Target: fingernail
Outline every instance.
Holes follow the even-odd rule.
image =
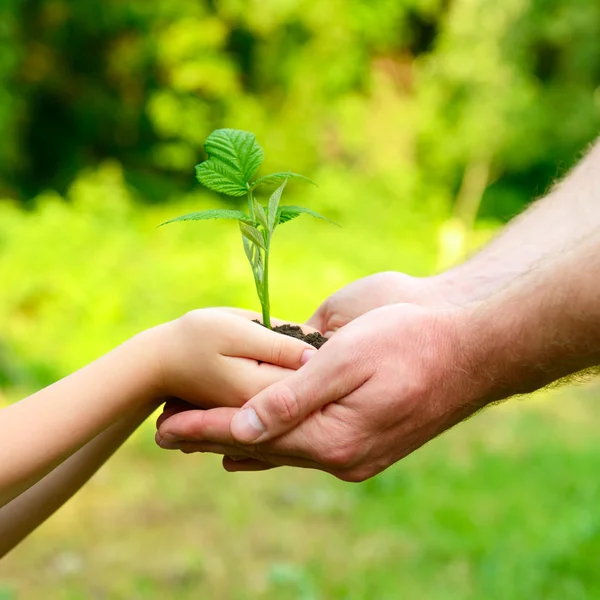
[[[158,438],[157,441],[158,446],[162,449],[167,450],[176,450],[180,449],[181,444],[174,442],[169,442],[162,438]]]
[[[165,442],[163,441],[160,445],[161,448],[167,450],[181,450],[183,447],[183,445],[179,443],[173,443]]]
[[[226,457],[233,461],[238,462],[242,461],[247,460],[247,457],[241,456],[235,456],[229,455]]]
[[[239,441],[249,443],[253,442],[261,436],[266,430],[266,429],[253,408],[244,408],[234,416],[231,422],[231,430],[234,437]]]
[[[181,441],[179,437],[174,434],[170,433],[162,433],[160,434],[163,440],[167,442],[177,442]]]
[[[317,350],[315,349],[305,349],[301,357],[301,365],[303,365],[307,363],[317,352]]]

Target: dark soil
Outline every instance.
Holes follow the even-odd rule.
[[[304,341],[317,349],[319,349],[328,339],[317,332],[305,334],[299,326],[287,324],[274,327],[273,331]],[[253,321],[259,324],[264,325],[259,321]]]

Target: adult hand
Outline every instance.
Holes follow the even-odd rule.
[[[436,308],[448,308],[455,304],[455,291],[451,285],[439,276],[422,278],[414,277],[398,272],[389,271],[371,275],[355,281],[337,291],[322,303],[307,323],[328,337],[358,317],[373,309],[396,303],[407,303]]]
[[[409,303],[440,308],[452,306],[452,299],[456,296],[453,285],[437,276],[424,278],[413,277],[399,272],[388,271],[368,276],[353,282],[337,291],[323,302],[305,325],[305,331],[319,330],[328,337],[356,318],[373,309],[396,303]],[[190,410],[195,406],[179,400],[174,400],[167,403],[157,425],[161,424],[168,418],[178,413]],[[219,310],[228,312],[251,319],[259,318],[255,312],[220,307]],[[181,418],[195,419],[200,417],[190,413]],[[232,404],[231,399],[223,397],[223,402],[228,405]],[[255,384],[260,385],[263,379],[257,379]],[[276,318],[274,324],[282,324]]]
[[[327,338],[356,318],[373,309],[400,302],[417,304],[422,306],[443,307],[449,306],[450,287],[440,282],[438,277],[418,278],[398,272],[389,271],[371,275],[355,281],[335,292],[320,305],[305,327],[309,331],[313,329],[322,332]],[[190,432],[194,423],[205,418],[205,415],[188,412],[198,407],[178,399],[173,399],[166,403],[157,423],[157,428],[169,418],[181,412],[187,413],[175,422],[187,420],[187,428]],[[238,309],[218,308],[222,310],[251,319],[258,319],[258,314]],[[235,396],[233,399],[224,397],[223,402],[227,405],[238,405]],[[262,381],[257,380],[257,385]]]
[[[249,457],[253,460],[236,461],[226,458],[223,465],[230,471],[257,470],[283,465],[322,469],[345,481],[362,481],[378,473],[485,405],[486,385],[475,375],[479,372],[471,357],[472,340],[466,338],[465,309],[434,310],[403,304],[375,309],[344,327],[301,369],[258,394],[239,411],[227,408],[176,414],[160,421],[157,439],[162,447],[180,449],[186,452],[214,452],[236,457]]]

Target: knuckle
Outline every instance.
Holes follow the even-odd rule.
[[[293,390],[286,385],[276,386],[272,393],[270,406],[267,411],[268,414],[273,416],[279,422],[283,424],[289,424],[297,422],[301,417],[301,411],[297,396]]]
[[[183,340],[189,339],[190,332],[194,332],[198,330],[198,328],[206,328],[211,327],[210,321],[204,311],[200,309],[195,309],[184,314],[172,322],[173,327],[178,339]]]
[[[209,332],[215,329],[217,323],[222,320],[225,313],[213,308],[205,308],[201,309],[194,309],[185,313],[176,320],[183,328],[193,331],[200,327],[201,327]]]
[[[323,304],[319,310],[319,316],[324,324],[326,329],[332,329],[332,321],[337,311],[335,310],[334,301],[330,298]]]
[[[196,309],[187,312],[178,318],[179,322],[185,325],[193,325],[204,319],[206,313],[200,309]]]
[[[273,341],[271,346],[270,359],[271,364],[279,365],[285,356],[285,341],[284,336],[278,335]]]

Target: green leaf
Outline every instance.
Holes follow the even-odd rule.
[[[283,191],[287,183],[287,179],[285,179],[280,187],[277,188],[273,193],[270,198],[268,206],[268,230],[271,235],[275,227],[279,222],[277,218],[279,205]]]
[[[280,225],[288,222],[300,216],[301,213],[287,213],[281,210],[279,212],[278,225]]]
[[[243,246],[247,257],[252,267],[254,266],[254,253],[258,251],[257,247],[249,242],[245,236],[242,236]]]
[[[255,278],[258,283],[262,285],[264,281],[264,264],[263,257],[261,252],[257,250],[255,256],[254,260],[252,265]],[[259,287],[259,295],[262,300],[262,287]]]
[[[315,218],[323,220],[335,225],[339,226],[337,223],[310,209],[298,206],[288,205],[284,206],[281,206],[278,211],[278,224],[283,224],[303,214],[307,214]]]
[[[257,223],[251,219],[248,215],[241,211],[237,210],[215,209],[210,209],[202,211],[186,214],[162,223],[160,226],[176,222],[185,221],[193,221],[217,219],[233,219],[249,225],[256,225]]]
[[[259,249],[255,244],[250,242],[244,235],[242,239],[245,252],[251,266],[256,286],[257,293],[262,304],[263,301],[263,290],[262,286],[264,275],[263,257]]]
[[[265,244],[262,236],[259,230],[254,227],[241,222],[240,221],[239,226],[243,236],[251,242],[255,244],[259,247],[264,250],[265,248]]]
[[[267,216],[263,207],[254,197],[253,200],[253,206],[255,215],[258,222],[266,230],[268,230]]]
[[[264,155],[263,150],[257,142],[254,134],[246,131],[231,129],[217,129],[207,139],[204,146],[209,158],[196,167],[197,178],[204,185],[210,189],[234,196],[240,196],[248,192],[248,183],[263,161]]]
[[[238,173],[237,173],[226,164],[211,158],[196,166],[196,177],[199,182],[206,187],[211,190],[231,196],[238,197],[245,195],[248,191],[245,182],[241,181]]]
[[[302,175],[290,172],[280,172],[264,176],[258,179],[251,184],[251,189],[253,189],[260,185],[270,185],[279,183],[287,179],[301,179],[310,183],[317,185],[314,181]]]

